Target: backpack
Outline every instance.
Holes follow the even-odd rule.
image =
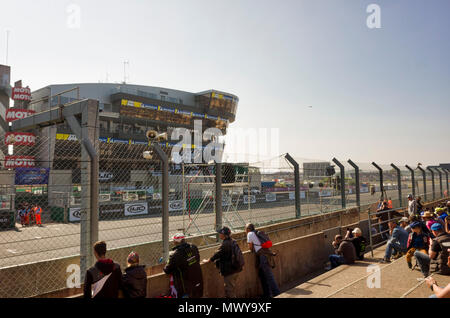
[[[235,272],[241,272],[245,263],[243,255],[241,250],[236,242],[236,241],[233,240],[232,243],[232,253],[231,266]]]
[[[257,236],[260,241],[262,249],[263,248],[267,248],[267,249],[272,247],[272,243],[270,240],[269,236],[263,231],[255,231],[256,236]]]

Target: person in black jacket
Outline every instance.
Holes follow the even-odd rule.
[[[224,227],[218,231],[220,239],[223,240],[222,244],[213,256],[209,260],[207,259],[204,260],[205,263],[211,262],[215,262],[217,267],[219,268],[221,274],[224,278],[225,296],[227,298],[236,298],[236,293],[235,289],[238,276],[239,270],[232,268],[232,249],[233,241],[231,237],[231,231],[228,227]]]
[[[125,298],[145,298],[147,289],[147,274],[145,270],[145,265],[139,265],[139,255],[135,252],[131,252],[128,256],[127,261],[128,265],[122,278],[122,288]]]
[[[88,270],[85,276],[84,289],[84,298],[118,298],[121,287],[122,274],[120,265],[105,257],[107,249],[105,241],[99,241],[94,244],[94,254],[97,260],[96,264]]]
[[[173,275],[174,282],[174,286],[177,292],[177,298],[201,298],[203,295],[203,281],[202,272],[200,264],[200,256],[197,246],[187,243],[183,234],[179,233],[173,237],[173,239],[175,246],[169,256],[169,260],[163,270],[167,274]]]

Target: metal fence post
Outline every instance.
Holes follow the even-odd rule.
[[[345,169],[343,165],[335,158],[332,159],[332,160],[340,169],[340,178],[341,196],[341,205],[344,210],[346,208],[345,189]]]
[[[404,166],[411,172],[412,188],[412,194],[414,198],[416,194],[415,185],[415,177],[414,170],[407,165]]]
[[[360,183],[359,168],[353,161],[349,159],[347,162],[355,169],[355,173],[356,193],[356,203],[359,209],[360,207]]]
[[[447,192],[447,196],[450,196],[449,182],[448,175],[448,169],[443,168],[443,170],[446,176]]]
[[[440,169],[438,168],[436,168],[436,170],[439,176],[440,192],[440,198],[443,198],[443,190],[442,177],[442,173]]]
[[[163,252],[163,260],[167,263],[169,256],[169,195],[169,160],[168,156],[157,143],[152,143],[152,147],[156,152],[161,161],[162,175],[162,230]]]
[[[294,167],[294,173],[295,193],[295,200],[296,214],[296,218],[300,218],[301,216],[300,192],[300,183],[299,164],[287,153],[286,153],[285,157]]]
[[[397,174],[398,192],[399,203],[399,207],[401,207],[403,206],[402,201],[402,195],[401,178],[401,172],[400,170],[395,164],[391,163],[391,167],[396,170]]]
[[[381,199],[387,199],[384,196],[384,186],[383,173],[383,169],[378,166],[375,162],[372,162],[372,164],[378,171],[379,169],[380,183]]]
[[[424,194],[424,200],[427,201],[427,192],[426,187],[427,189],[426,184],[426,172],[422,167],[418,166],[417,168],[422,171],[423,178]]]
[[[435,199],[435,187],[434,172],[430,167],[427,167],[427,170],[430,171],[432,180],[432,195],[434,201]]]
[[[222,227],[222,219],[223,215],[222,204],[222,163],[216,163],[215,167],[216,171],[215,182],[215,186],[216,194],[215,198],[216,216],[216,231],[219,231]],[[217,242],[219,242],[219,236],[217,233]]]

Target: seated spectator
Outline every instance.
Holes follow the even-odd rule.
[[[436,207],[435,212],[437,216],[437,218],[436,220],[442,224],[444,227],[445,222],[445,218],[449,215],[445,212],[447,211],[446,208],[442,207],[438,208],[437,209]]]
[[[127,262],[128,267],[125,269],[125,273],[122,277],[122,288],[125,298],[145,298],[147,289],[147,274],[145,270],[145,265],[139,265],[139,256],[136,252],[132,252],[128,255]]]
[[[362,236],[362,232],[360,228],[356,228],[352,231],[348,230],[345,239],[349,239],[353,244],[355,248],[357,258],[360,260],[364,259],[365,250],[367,242],[366,238]],[[353,234],[353,238],[352,236],[351,234]]]
[[[408,234],[411,232],[411,229],[409,225],[409,219],[406,217],[402,217],[399,222],[400,227],[405,230]]]
[[[415,256],[423,274],[426,278],[429,274],[431,260],[437,259],[438,268],[437,272],[442,275],[450,275],[450,269],[447,265],[447,260],[449,256],[447,249],[442,245],[445,243],[450,244],[450,234],[444,232],[444,229],[440,223],[436,223],[432,225],[431,229],[436,239],[433,239],[429,249],[429,255],[418,251],[415,252],[414,255]]]
[[[352,242],[348,239],[342,239],[342,235],[336,235],[335,240],[331,243],[335,249],[335,254],[330,255],[329,258],[331,265],[331,269],[339,266],[343,264],[353,264],[356,259],[356,251],[354,246]]]
[[[422,218],[426,225],[426,226],[430,232],[431,230],[431,226],[437,222],[435,219],[434,214],[431,212],[427,211],[423,214]],[[433,235],[429,235],[433,238],[435,237]],[[430,234],[432,234],[431,232]]]
[[[415,222],[411,224],[412,233],[409,234],[407,246],[406,260],[409,268],[412,269],[412,265],[411,261],[415,251],[419,251],[426,254],[428,250],[429,244],[429,236],[423,232],[422,227],[420,222]]]
[[[390,262],[391,254],[392,256],[392,251],[395,251],[395,258],[398,258],[402,256],[407,252],[408,234],[403,228],[398,225],[396,221],[392,220],[388,223],[391,235],[386,247],[385,254],[384,259],[383,257],[383,262]]]
[[[431,233],[430,231],[422,220],[421,217],[414,215],[416,216],[413,216],[409,217],[410,225],[408,225],[405,229],[407,232],[411,233],[411,224],[415,222],[419,222],[423,232],[428,235],[431,235]]]
[[[444,288],[439,287],[436,281],[433,277],[429,277],[425,279],[427,286],[431,288],[431,290],[435,293],[429,298],[450,298],[450,284],[449,284]],[[447,266],[450,267],[450,257],[449,255],[447,262]],[[450,253],[450,249],[447,248],[447,253],[449,254]]]

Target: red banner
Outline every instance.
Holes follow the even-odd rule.
[[[33,133],[18,133],[10,132],[5,134],[5,145],[20,145],[33,146],[35,145],[36,137]]]
[[[24,101],[31,101],[31,92],[30,88],[26,87],[13,87],[12,92],[12,98],[13,100]]]
[[[5,156],[4,167],[5,168],[17,168],[21,167],[26,168],[35,167],[35,157],[29,156]]]
[[[11,122],[16,120],[25,118],[30,115],[34,114],[35,112],[34,110],[20,109],[14,109],[10,108],[12,109],[8,109],[6,113],[6,120],[7,122]]]

